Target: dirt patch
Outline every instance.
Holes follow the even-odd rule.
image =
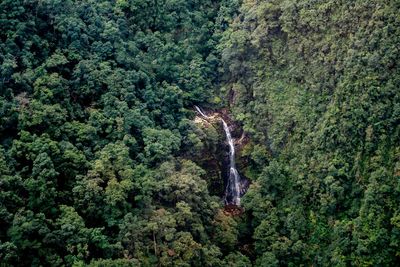
[[[245,209],[241,207],[236,205],[229,204],[224,207],[224,211],[223,211],[225,215],[230,216],[238,216],[244,213]]]

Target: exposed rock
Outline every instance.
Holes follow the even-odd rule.
[[[241,207],[236,205],[228,204],[230,205],[225,205],[224,210],[224,214],[230,216],[238,216],[244,213],[244,208]]]
[[[200,159],[193,159],[210,174],[209,184],[210,190],[213,193],[219,192],[221,196],[223,195],[230,175],[230,170],[229,147],[226,141],[226,135],[222,135],[218,138],[219,142],[217,150],[215,152],[209,151],[203,151],[206,156]],[[227,108],[216,111],[209,111],[211,110],[204,111],[197,107],[196,110],[199,115],[195,117],[194,122],[204,128],[212,127],[222,134],[224,131],[221,121],[224,120],[229,127],[234,141],[234,149],[239,157],[240,156],[242,148],[248,143],[249,139],[242,129],[230,118]],[[241,180],[239,187],[239,192],[241,198],[247,190],[250,182],[244,175],[243,172],[240,172]],[[228,212],[234,214],[241,214],[241,208],[234,205],[227,205]],[[243,170],[248,160],[247,158],[237,158],[238,164],[238,168]],[[221,183],[215,183],[216,174],[217,172]],[[215,186],[222,186],[223,190],[215,190]],[[232,129],[235,129],[235,136],[233,133]],[[214,170],[218,167],[218,171]]]

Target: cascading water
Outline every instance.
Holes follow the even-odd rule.
[[[225,198],[225,202],[226,204],[230,204],[238,206],[240,206],[240,187],[241,179],[235,165],[235,149],[232,137],[228,126],[225,121],[221,119],[226,136],[229,146],[229,152],[230,166],[228,182],[227,184]]]
[[[232,138],[230,130],[226,122],[221,118],[220,118],[222,122],[226,137],[229,147],[229,176],[226,189],[225,196],[224,200],[226,205],[231,205],[240,206],[240,196],[245,192],[241,192],[241,178],[236,168],[235,159],[235,150],[234,141]],[[195,108],[203,118],[207,119],[211,118],[205,114],[197,105]]]
[[[209,118],[199,107],[195,105],[195,109],[200,113],[200,115],[207,119]]]

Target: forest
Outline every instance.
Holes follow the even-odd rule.
[[[400,266],[400,2],[396,0],[50,0],[0,0],[0,266],[71,266],[75,267],[160,266],[258,267],[281,266]]]

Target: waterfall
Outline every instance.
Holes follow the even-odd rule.
[[[229,167],[229,175],[225,196],[225,203],[240,206],[240,187],[241,179],[239,174],[236,168],[235,161],[235,149],[232,137],[228,126],[225,121],[221,118],[221,119],[226,136],[229,146],[229,158],[230,162]]]
[[[221,118],[220,118],[222,122],[226,137],[229,147],[229,175],[226,189],[225,194],[225,198],[224,200],[226,205],[233,205],[240,206],[240,197],[243,193],[241,189],[241,178],[236,168],[235,159],[235,149],[234,142],[232,138],[230,130],[226,122]],[[205,114],[197,105],[195,108],[203,118],[207,119],[211,118]]]
[[[196,106],[194,106],[196,110],[200,113],[200,115],[207,119],[210,118],[206,115],[205,114],[199,107],[195,105]]]

